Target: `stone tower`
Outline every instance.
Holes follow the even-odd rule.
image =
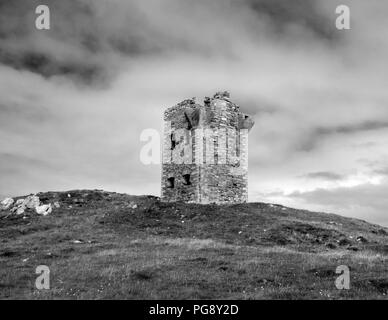
[[[247,186],[248,182],[248,132],[252,127],[254,123],[251,117],[240,112],[239,106],[230,101],[230,96],[228,92],[218,92],[211,98],[206,97],[203,105],[196,103],[195,98],[183,101],[167,109],[164,114],[163,158],[161,188],[161,195],[162,201],[179,201],[199,203],[237,203],[246,202],[248,198]]]

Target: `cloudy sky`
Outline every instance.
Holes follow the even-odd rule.
[[[150,128],[161,130],[163,109],[195,95],[199,101],[219,90],[228,90],[244,112],[254,115],[256,123],[250,134],[249,177],[250,201],[276,202],[289,206],[336,213],[359,218],[388,226],[388,79],[387,74],[388,40],[387,3],[383,1],[307,0],[205,0],[153,0],[143,1],[113,0],[0,0],[0,196],[5,197],[49,190],[64,190],[80,188],[95,188],[134,194],[159,194],[160,165],[142,165],[139,159],[140,148],[145,144],[138,139],[143,129]],[[35,7],[40,4],[47,4],[51,11],[51,30],[35,29]],[[351,12],[351,30],[337,30],[335,8],[341,4],[349,5]]]

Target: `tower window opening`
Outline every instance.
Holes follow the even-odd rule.
[[[175,178],[173,177],[171,177],[167,179],[167,187],[170,188],[174,188],[175,180]]]
[[[191,185],[190,176],[190,174],[184,174],[183,176],[185,186],[186,185]]]
[[[171,144],[171,150],[174,150],[176,146],[176,142],[173,132],[170,136]]]

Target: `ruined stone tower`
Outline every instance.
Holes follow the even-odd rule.
[[[205,98],[203,105],[196,103],[195,98],[186,100],[167,109],[164,114],[163,161],[162,168],[161,195],[162,201],[179,201],[199,203],[237,203],[246,202],[248,198],[247,186],[248,180],[248,132],[252,127],[254,123],[251,117],[240,112],[239,106],[230,101],[229,92],[218,92],[211,98]]]

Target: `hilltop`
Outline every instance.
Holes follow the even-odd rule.
[[[333,214],[311,212],[272,204],[256,203],[229,205],[204,205],[180,203],[163,203],[155,196],[134,196],[97,190],[75,190],[64,192],[46,192],[37,194],[43,204],[59,203],[47,216],[38,215],[31,210],[18,215],[5,211],[0,212],[0,298],[55,299],[288,299],[386,299],[388,287],[388,228]],[[34,285],[36,277],[35,268],[39,265],[47,265],[50,269],[51,290],[37,290]],[[351,271],[350,290],[338,290],[333,283],[338,275],[334,272],[339,265],[347,265]]]

